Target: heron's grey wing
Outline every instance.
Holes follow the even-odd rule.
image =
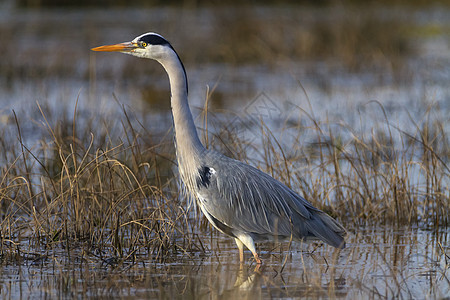
[[[203,168],[203,180],[200,180],[198,185],[199,189],[198,196],[202,199],[204,208],[210,216],[219,221],[229,229],[253,234],[255,236],[277,235],[283,237],[293,237],[297,239],[316,237],[336,247],[343,247],[344,243],[343,238],[345,230],[339,223],[325,213],[313,206],[307,201],[285,185],[259,170],[244,163],[219,155],[205,158],[205,167],[213,171],[206,173]]]

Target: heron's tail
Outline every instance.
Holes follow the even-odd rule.
[[[327,214],[321,211],[316,211],[318,212],[313,213],[307,225],[309,233],[320,239],[328,244],[337,248],[341,249],[345,248],[345,240],[346,232],[345,228],[334,219]]]

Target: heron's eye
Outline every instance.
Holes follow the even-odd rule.
[[[148,44],[146,42],[142,42],[141,45],[143,48],[147,47]]]

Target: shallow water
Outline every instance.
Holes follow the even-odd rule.
[[[205,10],[181,12],[173,7],[149,10],[131,9],[103,11],[97,10],[3,10],[1,14],[3,61],[0,82],[0,123],[6,127],[14,123],[11,113],[13,108],[21,120],[29,118],[22,129],[28,141],[41,138],[34,135],[35,126],[42,126],[42,119],[34,101],[47,105],[54,114],[71,116],[78,100],[79,124],[93,116],[122,117],[122,104],[141,118],[146,128],[166,131],[171,125],[166,77],[158,65],[115,54],[102,56],[91,53],[88,48],[105,43],[121,42],[151,29],[163,33],[173,42],[182,57],[193,57],[186,66],[189,75],[191,104],[199,125],[208,87],[214,90],[209,109],[219,115],[224,111],[241,119],[263,118],[289,154],[290,134],[282,120],[305,123],[306,128],[310,125],[302,110],[313,113],[320,122],[330,122],[331,126],[346,123],[339,131],[344,137],[353,133],[350,129],[363,133],[370,133],[374,130],[386,131],[384,113],[375,100],[382,104],[392,125],[414,132],[414,122],[421,126],[425,112],[431,108],[433,120],[442,124],[447,133],[450,129],[450,85],[449,36],[444,34],[416,40],[418,53],[406,59],[407,73],[398,74],[389,68],[365,69],[353,72],[335,62],[293,61],[285,57],[268,64],[196,63],[195,57],[202,53],[191,47],[190,39],[205,33],[210,44],[221,40],[207,34],[213,32],[214,15]],[[450,296],[449,272],[450,230],[442,227],[437,231],[379,226],[375,228],[364,227],[351,229],[347,248],[339,252],[327,246],[313,250],[314,246],[282,244],[282,251],[274,244],[263,244],[260,249],[265,264],[258,271],[248,252],[246,264],[239,266],[237,248],[232,240],[216,233],[207,236],[199,232],[206,250],[177,255],[166,262],[156,262],[145,253],[135,253],[133,258],[121,260],[107,254],[91,253],[82,247],[68,250],[60,243],[49,249],[32,248],[25,240],[15,251],[17,258],[1,256],[0,293],[3,298],[107,297],[172,298],[348,298],[437,298]],[[417,24],[438,24],[444,29],[449,27],[448,8],[435,7],[412,13]],[[282,17],[284,12],[261,7],[260,16]],[[383,17],[406,18],[398,9],[389,12]],[[301,18],[319,17],[306,9],[297,12]],[[260,134],[249,129],[248,140],[257,142]],[[415,185],[420,186],[422,178],[413,173]],[[9,129],[4,134],[15,134]]]
[[[132,262],[130,258],[116,265],[114,259],[105,257],[101,259],[93,255],[74,249],[69,260],[64,249],[46,250],[39,255],[30,253],[23,256],[30,258],[14,265],[3,265],[0,277],[2,298],[82,297],[195,298],[227,298],[234,299],[238,297],[253,299],[260,298],[274,298],[289,299],[301,297],[312,298],[366,299],[391,298],[439,298],[449,296],[450,290],[448,262],[437,243],[442,245],[449,255],[450,230],[435,232],[407,228],[399,229],[386,228],[357,228],[349,235],[347,248],[340,252],[327,246],[292,244],[288,251],[289,243],[275,244],[262,244],[259,250],[265,263],[259,270],[247,251],[245,265],[238,264],[238,251],[232,239],[222,236],[202,236],[205,254],[193,253],[174,257],[172,262],[156,263],[144,254],[137,254]]]

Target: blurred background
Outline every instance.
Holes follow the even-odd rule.
[[[243,4],[238,1],[156,1],[130,0],[126,1],[40,0],[3,0],[0,6],[0,112],[3,122],[7,121],[12,109],[18,110],[26,106],[28,112],[37,100],[52,107],[70,107],[69,114],[78,99],[79,109],[94,112],[109,112],[121,109],[119,104],[126,104],[140,112],[160,114],[169,108],[168,80],[161,67],[153,63],[117,54],[95,54],[89,48],[104,44],[127,41],[145,32],[154,31],[166,37],[178,51],[187,69],[190,86],[190,99],[192,107],[203,107],[209,86],[211,110],[239,111],[262,93],[279,105],[281,111],[289,110],[289,103],[302,107],[308,106],[319,116],[343,120],[352,125],[352,116],[349,112],[360,109],[371,100],[380,101],[394,117],[407,111],[413,115],[427,109],[430,103],[439,106],[439,110],[448,116],[450,101],[449,91],[450,71],[450,28],[449,7],[446,1],[254,1]]]
[[[157,63],[115,53],[96,53],[89,50],[96,46],[127,41],[147,31],[159,32],[170,41],[184,62],[188,76],[191,108],[200,130],[205,127],[204,110],[208,99],[209,131],[219,134],[224,127],[244,128],[247,117],[256,114],[279,137],[281,146],[289,149],[301,123],[302,129],[313,125],[312,119],[331,127],[343,125],[357,130],[361,134],[380,134],[380,140],[388,133],[382,125],[387,122],[413,136],[431,120],[432,131],[445,133],[449,131],[450,99],[450,6],[444,1],[254,1],[243,4],[238,1],[173,1],[169,3],[157,1],[102,1],[6,0],[0,5],[0,122],[7,127],[15,123],[12,110],[25,122],[22,126],[23,137],[31,142],[40,138],[36,125],[42,123],[42,108],[54,121],[65,120],[66,131],[71,128],[70,122],[76,114],[81,132],[91,132],[93,128],[100,128],[92,121],[101,119],[108,131],[109,139],[118,138],[124,109],[138,123],[156,136],[166,136],[171,124],[169,84],[165,72]],[[435,147],[448,158],[447,140]],[[337,129],[344,141],[351,139],[353,133]],[[316,143],[316,136],[305,135],[302,143]],[[255,143],[254,135],[243,134],[248,144]],[[262,105],[267,112],[260,111]],[[396,141],[402,147],[400,138]]]

